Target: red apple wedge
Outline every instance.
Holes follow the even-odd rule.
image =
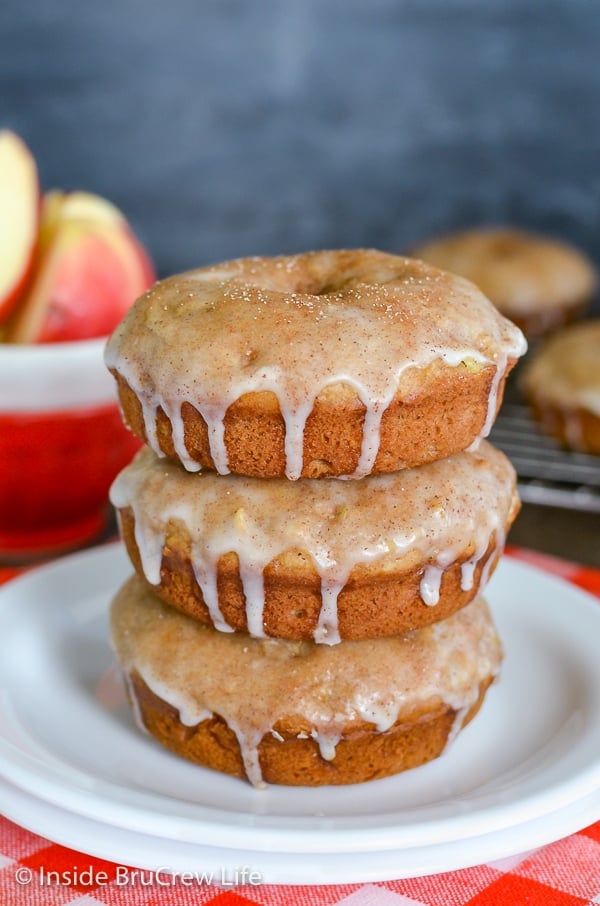
[[[35,159],[24,142],[12,131],[4,130],[0,132],[0,324],[6,319],[24,291],[32,269],[37,242],[40,211],[40,191],[38,173]]]
[[[14,342],[33,343],[68,341],[105,336],[111,332],[137,297],[154,282],[155,276],[150,259],[124,218],[96,220],[62,217],[60,210],[48,212],[44,240],[31,285],[26,296],[8,327],[7,339]]]

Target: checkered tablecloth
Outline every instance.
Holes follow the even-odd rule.
[[[319,886],[294,886],[243,884],[230,889],[186,879],[155,878],[148,872],[138,872],[68,849],[21,828],[0,815],[0,906],[142,906],[195,906],[206,903],[217,906],[389,906],[526,906],[581,906],[600,903],[600,821],[568,837],[534,851],[490,864],[424,877],[377,883]],[[530,562],[600,596],[600,572],[513,547],[508,555]],[[0,581],[9,579],[16,571],[0,569]]]

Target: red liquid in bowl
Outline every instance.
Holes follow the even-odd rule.
[[[129,462],[141,444],[123,425],[117,403],[57,412],[27,413],[0,413],[0,555],[18,557],[76,547],[99,535],[106,524],[108,509],[108,490],[117,473]]]

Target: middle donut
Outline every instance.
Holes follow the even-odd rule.
[[[118,512],[123,539],[136,571],[163,601],[196,619],[224,631],[242,631],[256,637],[271,637],[334,644],[343,639],[356,640],[396,635],[442,620],[470,602],[483,589],[503,550],[506,534],[519,509],[514,468],[503,454],[484,441],[479,449],[398,473],[368,476],[359,482],[333,479],[268,480],[203,472],[191,476],[178,463],[158,458],[147,448],[118,476],[111,490],[111,500]]]

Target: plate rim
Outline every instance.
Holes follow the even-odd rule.
[[[406,849],[422,845],[427,841],[441,842],[451,830],[453,836],[468,839],[470,835],[491,832],[487,824],[482,827],[480,811],[426,821],[409,827],[392,825],[390,815],[386,824],[368,830],[369,839],[365,841],[365,829],[353,827],[337,828],[332,834],[331,818],[320,822],[316,816],[299,816],[293,829],[282,825],[282,816],[247,814],[232,826],[235,815],[224,811],[220,821],[215,821],[214,809],[197,805],[205,814],[191,818],[154,812],[163,824],[160,831],[156,830],[154,836],[162,835],[165,819],[173,825],[169,839],[191,839],[198,843],[208,834],[212,841],[233,849],[242,836],[252,831],[257,850],[271,850],[275,845],[279,852],[323,852],[337,852]],[[124,579],[118,569],[129,566],[121,542],[112,543],[63,558],[29,572],[0,589],[0,619],[5,618],[7,604],[1,602],[2,597],[20,596],[21,590],[42,585],[49,580],[68,578],[77,568],[84,571],[94,565],[101,567],[102,575],[110,575],[116,585]],[[565,783],[560,796],[552,798],[542,791],[528,797],[528,806],[519,822],[553,811],[587,794],[600,780],[600,758],[592,770],[588,767],[585,781]],[[151,833],[147,825],[148,809],[138,805],[120,805],[121,822],[110,821],[106,803],[102,796],[91,814],[81,803],[77,808],[71,800],[65,807],[70,812],[101,821],[109,821],[113,826]],[[535,581],[560,586],[600,621],[599,605],[595,598],[562,579],[546,573],[527,563],[507,558],[510,570],[533,577]],[[0,776],[30,792],[31,777],[21,763],[9,763],[11,743],[0,736]],[[492,825],[495,830],[515,824],[513,808],[505,804],[504,808],[494,807]],[[44,782],[36,787],[36,794],[45,801],[62,806],[64,801],[50,780],[50,790]],[[103,780],[103,789],[121,790],[124,786]],[[270,819],[271,826],[257,828],[257,821],[265,817]],[[154,790],[150,795],[169,800],[166,795]],[[69,772],[79,772],[85,779],[86,773],[70,767]],[[455,826],[458,816],[461,822],[459,834]],[[40,604],[30,604],[34,610]],[[125,813],[128,823],[122,822]]]
[[[307,869],[315,876],[315,856],[327,861],[324,881],[311,882],[311,886],[326,884],[363,883],[421,877],[435,873],[465,869],[521,855],[524,859],[528,853],[578,831],[600,816],[600,789],[546,816],[472,838],[407,849],[365,852],[363,859],[357,860],[354,853],[289,853],[284,861],[280,854],[261,851],[227,849],[166,839],[120,828],[115,840],[115,828],[90,818],[63,810],[60,806],[40,800],[0,777],[0,791],[4,802],[9,801],[6,817],[33,832],[90,856],[149,871],[169,870],[174,874],[207,869],[207,860],[219,859],[215,866],[228,867],[227,860],[262,872],[261,860],[270,856],[275,869],[275,876],[262,877],[261,884],[294,885],[306,886]],[[135,859],[131,858],[132,850],[126,848],[128,839],[137,845]],[[149,859],[149,851],[160,848],[160,859]],[[61,831],[52,837],[47,831],[59,827]],[[32,807],[35,811],[34,820],[29,820]],[[309,858],[310,865],[303,864]]]

